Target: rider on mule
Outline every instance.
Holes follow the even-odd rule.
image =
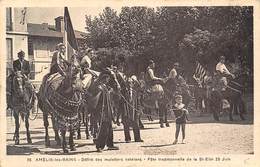
[[[28,84],[27,84],[30,88],[32,90],[34,89],[32,85],[29,81],[30,69],[29,61],[28,61],[24,59],[25,55],[25,53],[21,50],[22,51],[18,52],[18,59],[13,62],[13,68],[14,72],[20,71],[23,76],[23,77]]]
[[[25,55],[24,51],[20,50],[22,51],[18,52],[18,59],[13,62],[13,68],[14,72],[20,71],[23,76],[27,81],[29,80],[30,68],[29,61],[28,61],[24,59]]]
[[[221,89],[225,89],[225,87],[227,86],[228,80],[227,82],[227,77],[232,77],[233,79],[235,78],[234,74],[231,73],[226,67],[224,63],[225,63],[225,58],[226,57],[222,56],[221,55],[219,63],[216,66],[216,70],[217,74],[219,77],[219,79],[223,85],[222,84],[223,88]]]
[[[66,48],[64,44],[62,43],[60,43],[58,44],[56,49],[57,49],[54,53],[52,59],[50,71],[49,75],[51,75],[58,72],[63,76],[65,76],[65,71],[67,68],[69,63],[65,58],[65,54]]]
[[[65,77],[66,73],[65,71],[67,70],[69,63],[65,58],[65,54],[66,48],[64,44],[62,43],[58,43],[56,47],[56,51],[53,54],[51,63],[50,72],[44,76],[43,81],[42,83],[46,84],[47,81],[50,76],[56,73],[58,73],[64,77]],[[46,89],[48,87],[47,85]]]
[[[15,73],[19,73],[21,74],[23,79],[24,79],[25,85],[25,87],[29,89],[30,93],[32,93],[33,97],[32,95],[32,101],[33,103],[35,99],[34,92],[34,87],[30,81],[29,82],[30,68],[29,61],[28,61],[24,59],[25,55],[24,51],[20,50],[22,51],[18,52],[18,59],[13,62],[13,70]],[[11,74],[10,79],[12,79],[8,81],[12,81],[12,80],[14,76],[14,74]]]
[[[14,72],[21,71],[23,75],[24,75],[27,79],[30,73],[30,68],[29,61],[28,61],[24,59],[25,53],[21,50],[22,51],[18,52],[18,58],[20,59],[15,60],[13,63],[13,68]]]
[[[147,87],[148,88],[147,91],[150,95],[150,99],[152,99],[153,100],[155,105],[155,109],[158,110],[160,119],[159,124],[160,122],[160,127],[163,127],[163,121],[164,123],[161,113],[163,112],[159,111],[163,109],[160,107],[159,106],[159,100],[163,99],[164,94],[164,90],[162,86],[162,84],[166,81],[162,78],[156,77],[154,74],[154,72],[155,64],[153,60],[150,60],[146,72],[146,76],[145,76]]]
[[[30,138],[29,122],[29,118],[30,112],[34,106],[35,98],[35,94],[33,85],[31,84],[29,80],[30,68],[29,62],[24,59],[25,54],[22,50],[18,54],[18,59],[13,62],[13,72],[12,74],[8,76],[7,81],[6,91],[7,99],[7,108],[8,108],[12,109],[14,118],[15,118],[15,131],[14,136],[15,144],[19,144],[19,129],[20,125],[19,120],[19,114],[23,120],[25,121],[26,132],[27,136],[27,141],[28,143],[32,143],[31,136]]]
[[[86,54],[82,59],[80,63],[81,69],[82,67],[82,79],[83,89],[86,90],[90,87],[92,78],[94,78],[92,77],[96,75],[90,70],[91,66],[91,61],[90,59]]]
[[[150,59],[149,64],[146,71],[146,81],[148,88],[148,92],[154,94],[155,96],[159,95],[160,97],[164,93],[161,83],[165,81],[161,78],[155,76],[154,73],[155,64],[153,60],[151,60]]]

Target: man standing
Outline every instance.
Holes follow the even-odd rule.
[[[111,92],[106,85],[109,81],[109,77],[104,77],[101,81],[102,84],[99,85],[98,88],[102,92],[100,96],[100,101],[104,103],[98,103],[101,105],[98,105],[98,110],[101,110],[100,121],[100,126],[97,135],[96,139],[94,139],[95,145],[96,143],[97,152],[102,152],[102,151],[106,145],[108,148],[108,150],[119,150],[119,148],[115,146],[114,145],[113,138],[113,134],[112,121],[113,119],[111,107],[107,107],[110,105],[109,102]]]
[[[25,53],[21,50],[22,51],[18,52],[18,59],[13,62],[13,68],[14,72],[21,71],[24,76],[26,76],[27,79],[29,79],[30,69],[29,61],[28,61],[24,59],[25,55]]]

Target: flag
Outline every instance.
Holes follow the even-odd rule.
[[[234,91],[239,93],[243,93],[243,92],[245,88],[243,87],[245,86],[239,83],[233,79],[229,81],[227,85],[227,87]]]
[[[67,60],[70,60],[72,55],[77,51],[78,51],[78,46],[74,31],[71,20],[68,9],[66,6],[64,9],[64,43],[66,47],[66,56]]]
[[[194,73],[195,77],[199,79],[199,83],[202,84],[206,75],[206,69],[198,62]]]

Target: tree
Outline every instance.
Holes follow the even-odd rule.
[[[195,64],[195,59],[199,54],[201,63],[209,69],[214,69],[215,65],[220,55],[226,56],[228,61],[243,64],[250,68],[251,74],[253,69],[253,7],[240,7],[236,6],[234,7],[160,7],[156,8],[140,7],[123,7],[119,13],[110,8],[105,8],[101,14],[97,17],[93,18],[86,16],[86,29],[88,33],[85,40],[86,45],[96,49],[101,48],[105,48],[109,50],[115,48],[125,50],[130,54],[126,54],[127,59],[133,67],[131,67],[132,73],[138,73],[144,70],[149,59],[153,59],[158,65],[156,71],[162,74],[170,68],[175,60],[180,62],[185,70],[186,68],[186,73],[192,74],[191,65]]]

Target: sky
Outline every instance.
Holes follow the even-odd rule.
[[[27,8],[27,19],[28,23],[36,23],[40,24],[43,23],[47,23],[51,25],[55,25],[55,21],[54,19],[59,16],[63,16],[64,14],[64,8],[60,7],[51,7],[53,8],[47,7],[45,8],[41,7],[31,7]],[[85,20],[85,15],[91,15],[92,17],[97,16],[101,13],[104,8],[105,7],[100,7],[96,6],[98,7],[68,7],[73,26],[74,29],[77,30],[81,31],[86,32],[85,27],[86,27]],[[120,11],[120,7],[116,8],[112,8],[114,9],[118,12]]]

